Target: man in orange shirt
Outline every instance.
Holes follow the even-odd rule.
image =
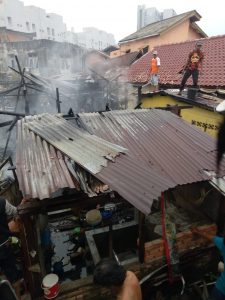
[[[116,261],[109,259],[104,259],[98,263],[94,271],[93,280],[95,284],[98,284],[112,289],[112,290],[116,295],[116,300],[142,300],[142,295],[140,285],[138,280],[136,276],[133,272],[127,271],[120,265],[118,265]]]
[[[156,50],[154,51],[153,52],[153,57],[151,61],[151,83],[153,86],[153,90],[154,92],[158,90],[159,73],[160,63],[160,58],[157,56],[158,54]]]

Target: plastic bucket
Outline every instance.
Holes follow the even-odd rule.
[[[58,284],[59,279],[57,275],[52,273],[45,276],[42,281],[42,288],[44,292],[44,297],[47,299],[53,299],[58,295],[59,291],[59,282]]]
[[[198,92],[198,89],[194,88],[188,88],[187,93],[187,97],[190,99],[195,100]]]

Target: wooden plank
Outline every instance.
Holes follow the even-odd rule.
[[[145,247],[144,232],[145,216],[142,212],[139,211],[139,238],[138,236],[139,240],[139,262],[142,263],[144,262],[145,252]]]

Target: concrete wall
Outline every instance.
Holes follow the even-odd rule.
[[[74,33],[72,32],[66,32],[65,34],[65,38],[64,40],[72,43],[76,43],[78,45],[86,48],[91,49],[101,50],[111,45],[115,45],[115,40],[113,34],[100,30],[99,30],[95,28],[89,27],[83,29],[83,32]]]
[[[29,34],[21,32],[9,30],[4,27],[1,27],[0,30],[0,42],[9,42],[26,41],[33,40],[33,34]]]
[[[182,109],[181,112],[181,117],[189,123],[194,125],[196,126],[205,132],[214,137],[216,137],[218,132],[219,125],[222,121],[222,117],[219,113],[195,106],[192,104],[193,108],[187,109]],[[179,101],[169,96],[164,96],[156,95],[153,97],[149,97],[147,96],[142,99],[142,103],[141,107],[143,108],[166,107],[169,105],[188,106],[189,104],[185,102]]]
[[[188,35],[188,39],[191,40],[195,39],[199,39],[199,34],[195,31],[191,25],[189,27]]]
[[[194,30],[190,25],[190,21],[186,20],[176,26],[165,32],[157,36],[153,37],[149,37],[123,43],[120,44],[120,49],[116,51],[111,52],[110,57],[116,57],[122,55],[128,51],[132,52],[141,50],[147,46],[149,46],[149,51],[151,51],[154,47],[165,44],[183,42],[188,40],[197,39],[202,37],[202,35],[194,31]]]

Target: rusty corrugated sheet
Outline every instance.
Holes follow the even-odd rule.
[[[204,170],[208,170],[215,171],[215,155],[216,145],[215,140],[197,128],[187,123],[172,113],[161,110],[133,110],[131,111],[115,111],[98,114],[99,113],[79,114],[81,123],[85,129],[105,139],[110,142],[118,144],[127,148],[128,152],[124,155],[117,158],[115,164],[110,164],[97,175],[98,178],[107,184],[144,213],[149,213],[153,200],[158,198],[163,191],[176,186],[202,181],[209,180],[211,176],[207,176]]]
[[[90,143],[86,140],[81,149],[81,142],[77,137],[86,134],[91,138],[94,135],[105,140],[100,144],[96,143],[97,139],[95,136],[92,150],[98,154],[102,145],[108,145],[106,141],[128,149],[126,152],[115,157],[113,161],[108,161],[107,165],[100,170],[95,176],[141,211],[146,214],[150,213],[153,201],[158,199],[162,192],[177,186],[211,179],[204,170],[215,171],[215,140],[194,126],[192,126],[173,114],[163,110],[123,110],[100,113],[79,114],[79,123],[82,128],[70,125],[63,122],[59,127],[57,124],[58,120],[55,118],[46,119],[45,126],[40,127],[36,124],[34,127],[37,134],[41,136],[47,135],[48,141],[58,147],[62,145],[65,152],[67,152],[65,136],[72,137],[71,133],[76,132],[76,138],[73,134],[76,148],[76,140],[80,149],[75,158],[75,162],[80,165],[84,162],[82,150],[86,149]],[[34,168],[36,163],[36,146],[41,151],[38,169],[43,172],[43,152],[45,148],[40,148],[40,143],[45,144],[41,138],[32,133],[25,139],[20,137],[19,140],[26,140],[26,145],[20,144],[19,149],[20,156],[31,138],[35,139],[24,156],[29,161],[25,164],[30,167],[28,163],[32,162],[32,168]],[[40,186],[36,181],[34,184],[36,191]],[[26,178],[22,183],[24,186],[28,185]],[[224,168],[222,168],[221,176],[225,175]],[[59,131],[64,136],[59,138]],[[52,127],[47,125],[52,121]],[[20,157],[18,163],[23,163]],[[24,131],[19,131],[20,134],[24,134]],[[57,129],[57,134],[52,128]],[[45,147],[50,147],[47,142]],[[95,158],[92,155],[91,160]]]
[[[126,151],[125,148],[108,142],[95,135],[91,135],[89,132],[76,128],[59,116],[52,116],[48,114],[44,114],[32,119],[27,125],[30,129],[40,136],[49,143],[58,149],[76,162],[81,166],[88,171],[93,174],[99,173],[103,166],[107,166],[108,161],[113,160],[121,153]]]
[[[41,199],[50,198],[52,194],[61,188],[75,188],[79,189],[79,186],[74,179],[72,179],[64,160],[62,153],[36,135],[25,126],[24,125],[26,121],[24,119],[17,122],[17,135],[16,168],[20,189],[25,199],[34,199],[36,198]]]

